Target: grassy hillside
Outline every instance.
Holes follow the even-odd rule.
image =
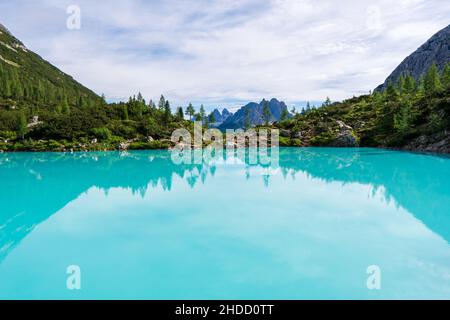
[[[418,84],[412,77],[401,77],[397,84],[390,83],[387,89],[383,92],[350,99],[340,103],[326,104],[320,108],[309,110],[277,125],[282,131],[281,144],[292,146],[348,146],[409,147],[413,149],[427,149],[427,144],[431,151],[446,151],[441,149],[450,148],[450,141],[447,133],[450,129],[450,63],[441,74],[434,65],[422,78]],[[421,140],[424,147],[415,147]],[[440,143],[436,150],[432,150],[434,144]]]

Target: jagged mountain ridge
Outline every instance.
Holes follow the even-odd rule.
[[[220,126],[223,123],[229,118],[233,115],[230,111],[225,108],[221,112],[217,109],[216,109],[211,113],[210,118],[213,116],[214,121],[211,125],[211,126],[216,127]]]
[[[254,102],[249,103],[244,106],[220,125],[219,129],[223,130],[230,129],[238,129],[246,127],[246,121],[251,127],[265,124],[266,120],[264,114],[264,108],[267,102],[270,112],[270,118],[269,123],[273,123],[279,121],[282,117],[283,113],[287,112],[288,118],[292,116],[288,112],[287,104],[274,98],[269,101],[263,99],[259,104]]]

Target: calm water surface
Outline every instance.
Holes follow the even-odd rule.
[[[168,151],[152,151],[123,153],[55,154],[0,154],[0,299],[275,299],[394,299],[431,298],[450,299],[450,158],[370,149],[281,149],[279,166],[270,167],[246,164],[245,158],[231,154],[196,165],[174,165]],[[78,265],[81,269],[82,290],[70,291],[66,287],[68,265]],[[373,264],[381,268],[381,290],[367,290],[367,268]]]

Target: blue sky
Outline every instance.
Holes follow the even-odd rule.
[[[450,23],[450,0],[376,0],[368,1],[346,0],[250,0],[188,1],[176,0],[154,1],[132,0],[69,0],[0,0],[0,21],[31,49],[98,93],[105,93],[109,100],[121,100],[140,90],[146,98],[157,99],[162,92],[174,105],[185,105],[191,101],[211,107],[236,107],[248,102],[274,97],[281,99],[292,105],[308,100],[321,101],[328,95],[335,101],[368,92],[382,82],[397,65],[432,35]],[[70,30],[66,28],[67,7],[74,4],[81,8],[81,30]]]

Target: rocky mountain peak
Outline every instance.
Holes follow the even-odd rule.
[[[445,64],[450,61],[450,25],[434,35],[418,49],[404,60],[392,73],[386,80],[384,83],[375,89],[377,91],[382,91],[386,88],[389,81],[396,83],[401,75],[412,75],[417,80],[435,63],[440,70],[444,69]]]
[[[234,129],[245,128],[247,121],[250,126],[262,125],[266,122],[264,113],[264,109],[267,104],[270,110],[270,117],[269,124],[280,120],[284,112],[289,110],[288,109],[285,103],[274,98],[270,100],[263,99],[260,103],[251,102],[244,106],[239,109],[236,113],[231,116],[218,127],[223,130],[228,129]]]

